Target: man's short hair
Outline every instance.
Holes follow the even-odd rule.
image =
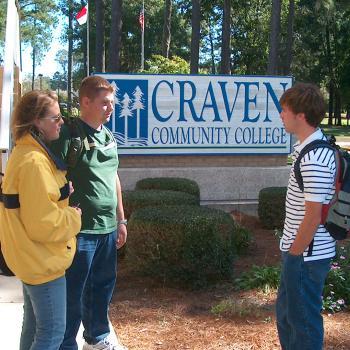
[[[84,78],[81,84],[79,91],[79,100],[81,101],[83,97],[87,97],[92,100],[97,97],[100,92],[103,91],[107,91],[111,93],[114,93],[114,87],[105,79],[99,76],[91,76]]]
[[[312,126],[315,127],[319,126],[326,113],[326,107],[324,99],[321,93],[319,88],[315,85],[306,83],[299,83],[286,90],[280,99],[280,106],[286,105],[294,114],[304,113],[307,123]]]

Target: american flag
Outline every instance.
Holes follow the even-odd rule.
[[[139,16],[139,22],[141,29],[141,31],[144,31],[144,9],[141,9]]]

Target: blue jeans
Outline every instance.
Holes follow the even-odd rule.
[[[326,277],[330,269],[331,259],[325,259],[314,261],[304,262],[303,256],[294,256],[286,252],[282,252],[282,265],[281,280],[276,303],[277,326],[280,342],[283,350],[322,350],[324,332],[323,327],[323,319],[321,314],[322,304],[322,293]]]
[[[64,276],[55,280],[45,283],[37,285],[30,285],[23,283],[24,308],[23,323],[20,344],[20,350],[57,350],[63,340],[66,324],[66,280]]]
[[[90,344],[95,344],[110,334],[108,314],[109,304],[111,300],[116,280],[117,255],[116,242],[116,231],[109,234],[79,234],[77,237],[77,251],[71,267],[66,271],[67,287],[67,325],[63,343],[60,348],[62,350],[78,350],[76,338],[82,320],[84,329],[84,338]]]

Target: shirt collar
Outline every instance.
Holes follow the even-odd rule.
[[[324,135],[321,129],[319,128],[318,128],[301,143],[298,140],[294,145],[294,150],[300,152],[304,147],[310,143],[315,140],[323,139]]]

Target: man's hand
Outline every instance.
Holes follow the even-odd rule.
[[[125,224],[120,224],[118,227],[118,234],[117,245],[117,249],[121,248],[126,242],[127,236],[127,228]]]
[[[74,192],[74,188],[72,182],[73,181],[69,181],[69,196]]]

